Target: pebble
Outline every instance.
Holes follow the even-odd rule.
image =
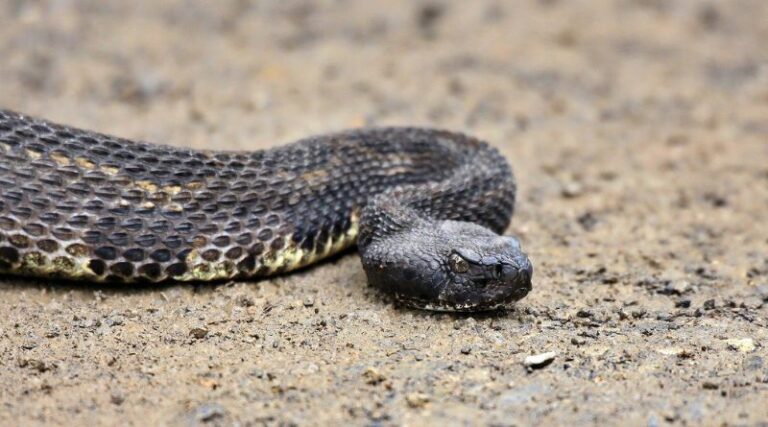
[[[208,335],[209,331],[206,327],[202,326],[198,327],[195,327],[191,329],[190,328],[189,335],[197,339],[202,339],[206,337]]]
[[[19,367],[24,368],[30,368],[39,372],[45,372],[54,369],[55,365],[46,362],[38,359],[31,359],[19,358],[17,361]]]
[[[739,351],[743,353],[748,353],[754,351],[756,347],[754,340],[750,338],[734,338],[726,340],[727,345],[730,350],[735,350]]]
[[[312,297],[308,297],[304,299],[303,304],[306,307],[312,307],[314,304],[314,300]]]
[[[406,395],[406,401],[408,405],[412,408],[422,408],[428,404],[431,398],[427,395],[422,393],[410,393]]]
[[[124,321],[122,317],[118,316],[113,316],[105,319],[105,324],[108,326],[112,327],[116,326],[120,326],[124,324]]]
[[[579,196],[583,193],[584,189],[582,185],[578,182],[574,181],[570,181],[563,184],[561,191],[561,195],[566,198],[574,198]]]
[[[680,357],[686,354],[686,350],[682,348],[678,347],[662,347],[664,348],[659,348],[655,350],[657,352],[663,355],[672,356],[676,356]]]
[[[581,225],[584,230],[589,231],[593,230],[599,221],[597,217],[591,212],[587,212],[577,217],[577,222]]]
[[[375,368],[369,366],[363,374],[363,376],[367,384],[371,385],[375,385],[380,383],[387,379],[385,376]]]
[[[691,291],[692,287],[691,283],[685,280],[673,280],[666,284],[661,291],[662,294],[673,295],[682,295],[687,293]]]
[[[465,346],[461,348],[460,352],[463,354],[467,355],[471,353],[472,349],[470,346]]]
[[[238,295],[235,300],[238,305],[242,307],[250,307],[255,305],[255,302],[253,298],[247,295]]]
[[[586,344],[586,340],[581,338],[573,337],[572,337],[570,341],[572,345],[580,346]]]
[[[206,403],[197,407],[194,411],[194,418],[198,421],[203,422],[207,422],[212,421],[218,418],[224,417],[226,412],[224,408],[220,405],[215,403]]]
[[[38,345],[37,341],[33,339],[29,338],[22,342],[21,347],[22,349],[26,350],[30,350],[36,348]]]
[[[535,355],[527,356],[524,361],[524,365],[529,368],[534,369],[539,369],[545,367],[551,363],[556,357],[557,353],[553,351],[550,352],[542,353]]]
[[[110,396],[110,399],[111,403],[116,405],[120,405],[125,402],[125,397],[123,393],[119,391],[113,391]]]

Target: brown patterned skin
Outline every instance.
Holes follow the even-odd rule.
[[[464,135],[431,129],[401,128],[362,129],[309,138],[271,150],[248,152],[201,151],[127,140],[59,125],[0,109],[0,271],[10,274],[103,282],[203,281],[262,276],[302,267],[353,245],[357,241],[370,283],[420,308],[469,310],[493,308],[523,297],[530,287],[530,264],[515,244],[505,245],[497,234],[506,228],[513,210],[515,187],[509,165],[494,148]],[[462,292],[445,290],[458,284],[456,278],[446,278],[446,272],[459,276],[467,263],[473,268],[492,269],[496,278],[479,284],[475,278],[461,285]],[[434,269],[425,284],[412,277],[413,270],[426,268]],[[491,266],[486,251],[495,251],[498,263]],[[457,256],[468,257],[454,272]],[[479,254],[487,259],[468,259]]]

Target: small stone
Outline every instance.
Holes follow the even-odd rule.
[[[710,300],[706,300],[703,304],[703,308],[706,310],[712,310],[716,308],[716,304],[714,299],[708,299]]]
[[[194,417],[197,421],[204,422],[208,422],[212,421],[216,419],[223,418],[226,412],[224,408],[220,405],[215,403],[206,403],[197,407],[194,411]]]
[[[589,231],[593,230],[599,221],[595,215],[591,212],[586,212],[578,217],[577,220],[582,227],[585,231]]]
[[[666,284],[659,292],[666,295],[682,295],[687,293],[691,291],[692,287],[689,281],[683,280],[673,280]]]
[[[716,390],[719,388],[719,384],[718,384],[715,382],[707,380],[702,383],[702,388],[709,390]]]
[[[29,368],[33,370],[37,371],[41,373],[53,370],[56,368],[56,365],[52,363],[48,363],[42,360],[36,359],[27,359],[19,358],[18,361],[18,366],[24,368]]]
[[[679,418],[678,414],[671,410],[665,410],[662,414],[663,417],[666,422],[671,423],[678,419]]]
[[[105,323],[106,325],[111,327],[123,325],[124,321],[122,317],[118,316],[112,316],[105,319]]]
[[[242,307],[250,307],[255,305],[255,302],[253,298],[247,295],[240,295],[238,296],[237,296],[235,302],[236,300],[237,306],[238,305]]]
[[[691,304],[692,303],[690,299],[681,299],[675,302],[675,307],[678,308],[690,308]]]
[[[578,182],[574,181],[570,181],[563,184],[561,189],[561,193],[563,197],[568,198],[574,198],[580,196],[583,192],[583,186]]]
[[[366,383],[370,385],[376,385],[386,380],[386,377],[375,368],[369,366],[363,374],[363,379],[364,377]]]
[[[460,350],[461,353],[467,355],[471,353],[472,349],[470,346],[463,346]]]
[[[30,339],[28,339],[21,343],[21,348],[25,350],[30,350],[36,348],[38,344],[36,340]]]
[[[312,297],[308,297],[304,299],[303,304],[306,307],[312,307],[314,304],[314,300]]]
[[[190,328],[189,335],[197,339],[202,339],[206,337],[208,335],[209,331],[206,327],[202,326],[198,327],[195,327],[191,329]]]
[[[663,355],[672,356],[676,356],[680,357],[686,354],[686,350],[682,348],[678,347],[662,347],[664,348],[659,348],[655,351]]]
[[[429,396],[425,394],[421,393],[409,393],[406,397],[406,401],[411,408],[422,408],[428,404],[430,400]]]
[[[730,350],[735,350],[744,353],[748,353],[754,351],[756,347],[754,340],[750,338],[735,338],[726,340],[727,345]]]
[[[557,353],[553,351],[550,352],[542,353],[535,355],[527,356],[524,361],[525,366],[531,369],[539,369],[545,367],[554,361],[557,355]]]
[[[576,346],[581,346],[585,344],[586,344],[586,340],[582,338],[572,337],[570,341],[571,343],[572,344]]]
[[[123,393],[119,391],[113,391],[110,396],[110,402],[113,404],[117,405],[121,405],[125,401],[125,397]]]

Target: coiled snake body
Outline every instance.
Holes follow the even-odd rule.
[[[516,239],[497,235],[507,227],[514,207],[515,186],[509,165],[495,149],[470,137],[451,132],[416,128],[381,128],[354,130],[310,138],[270,150],[249,152],[200,151],[126,140],[60,125],[0,109],[0,271],[9,274],[102,282],[204,281],[262,276],[300,268],[357,243],[369,283],[416,307],[437,310],[481,310],[504,306],[526,295],[530,288],[532,270]]]

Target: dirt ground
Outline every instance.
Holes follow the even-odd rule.
[[[470,316],[427,313],[398,308],[368,288],[359,260],[354,253],[292,275],[247,283],[126,289],[2,278],[0,289],[0,425],[192,424],[251,425],[590,425],[757,425],[768,422],[768,2],[762,0],[708,1],[619,0],[459,1],[190,1],[12,0],[0,4],[0,106],[121,136],[195,147],[249,149],[270,147],[316,133],[366,125],[405,124],[445,127],[474,134],[499,147],[514,165],[520,186],[518,211],[508,232],[519,236],[535,265],[534,291],[509,312]],[[526,356],[556,352],[550,364],[525,366]]]

